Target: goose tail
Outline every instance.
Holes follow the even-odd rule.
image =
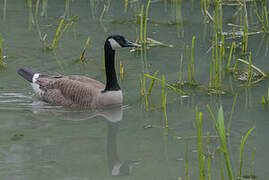
[[[31,83],[33,83],[35,75],[36,74],[40,74],[40,72],[31,68],[27,67],[22,68],[18,69],[18,74]]]

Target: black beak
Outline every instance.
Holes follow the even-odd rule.
[[[125,45],[124,43],[124,47],[137,47],[139,46],[135,43],[129,42],[131,41],[126,40]]]

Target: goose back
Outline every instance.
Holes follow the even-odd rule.
[[[81,76],[54,76],[40,75],[34,83],[38,84],[41,91],[39,95],[41,99],[45,101],[56,105],[60,105],[74,107],[92,108],[96,108],[113,104],[118,104],[122,103],[122,95],[121,91],[113,91],[103,92],[105,85],[100,82],[90,78]]]

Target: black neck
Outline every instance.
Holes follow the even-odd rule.
[[[105,91],[115,91],[120,90],[120,86],[118,84],[117,77],[115,69],[115,50],[112,49],[109,42],[107,40],[104,46],[105,56],[105,62],[106,80],[106,86],[104,90]]]

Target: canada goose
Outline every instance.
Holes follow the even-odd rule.
[[[36,70],[27,67],[18,69],[18,74],[30,82],[34,90],[39,96],[43,100],[47,102],[55,105],[59,105],[73,107],[87,108],[91,109],[93,108],[97,108],[109,105],[120,104],[122,103],[122,92],[118,83],[114,64],[115,50],[124,47],[137,47],[137,44],[130,42],[124,37],[120,35],[112,35],[107,38],[104,45],[105,61],[106,85],[96,80],[83,76],[71,75],[73,76],[65,76],[61,75],[57,76],[53,76],[45,75]]]

